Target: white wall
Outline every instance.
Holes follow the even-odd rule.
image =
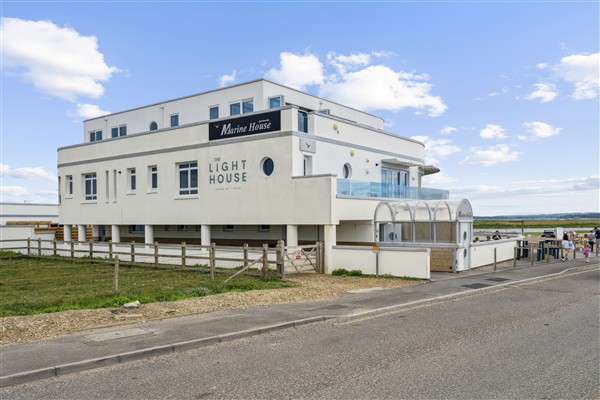
[[[502,262],[512,260],[514,256],[514,249],[517,245],[517,238],[513,238],[509,239],[504,239],[492,241],[480,242],[471,244],[470,252],[471,260],[471,268],[475,268],[495,263],[494,262],[494,249],[496,249],[496,262]]]
[[[333,266],[332,270],[343,268],[349,270],[361,270],[364,274],[375,275],[377,271],[377,257],[379,257],[379,275],[387,274],[398,277],[410,277],[422,279],[430,279],[430,249],[402,248],[381,248],[379,252],[374,251],[372,247],[358,246],[335,246],[333,249]]]
[[[5,225],[7,221],[45,221],[58,222],[58,204],[25,203],[0,203],[0,225]]]

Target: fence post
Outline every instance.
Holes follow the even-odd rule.
[[[159,259],[158,254],[158,242],[155,241],[154,244],[154,262],[157,267]]]
[[[132,264],[134,261],[135,263],[135,241],[132,241],[130,247],[130,256]]]
[[[119,272],[119,264],[120,262],[118,257],[115,257],[114,260],[114,276],[113,289],[115,294],[118,294],[119,290],[118,288],[119,284],[118,280]]]
[[[182,242],[181,247],[181,261],[182,267],[186,267],[186,243],[184,242]]]
[[[74,243],[71,239],[70,244],[70,250],[71,258],[74,258]]]
[[[247,269],[249,261],[248,254],[248,245],[249,244],[245,243],[243,245],[243,254],[244,264],[243,266],[247,274]]]
[[[112,259],[113,257],[113,244],[112,240],[108,242],[109,250],[109,258]]]
[[[516,263],[518,251],[518,246],[515,246],[514,250],[513,261],[513,268],[516,268]]]
[[[546,252],[547,258],[547,264],[551,263],[550,262],[551,252],[551,245],[549,242],[548,245],[545,249],[544,251]]]
[[[267,278],[268,276],[268,264],[269,266],[268,259],[268,244],[263,244],[263,261],[262,274],[263,278]]]
[[[91,240],[89,243],[89,253],[90,259],[93,258],[93,243]]]
[[[534,260],[533,249],[533,245],[530,245],[530,252],[529,250],[530,256],[530,261],[532,266],[533,266]]]
[[[57,257],[57,241],[55,240],[53,240],[53,256]]]
[[[215,243],[211,243],[209,256],[210,256],[209,260],[210,270],[211,281],[214,281],[215,277],[216,249],[215,250],[216,245]]]
[[[497,271],[497,249],[498,248],[494,247],[494,271]]]
[[[37,239],[38,243],[38,256],[41,256],[42,251],[41,246],[41,238],[39,238]]]
[[[30,244],[31,239],[29,238],[27,238],[27,255],[30,256],[31,254],[31,242]]]
[[[576,259],[577,247],[578,246],[574,246],[573,253],[573,260],[575,260]]]
[[[277,254],[276,259],[277,257],[277,273],[280,278],[284,278],[285,269],[284,266],[284,256],[285,246],[283,240],[278,240],[276,250]]]

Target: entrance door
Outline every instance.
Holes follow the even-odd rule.
[[[464,266],[462,267],[466,270],[471,269],[470,262],[470,255],[471,233],[471,224],[469,223],[462,222],[458,225],[460,225],[460,237],[459,242],[464,246],[463,253]]]

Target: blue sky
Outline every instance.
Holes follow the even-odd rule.
[[[83,142],[83,119],[264,77],[384,117],[387,131],[425,141],[428,161],[443,171],[426,178],[422,186],[449,189],[453,199],[469,198],[477,215],[500,215],[599,211],[599,2],[18,2],[2,1],[2,58],[0,195],[3,202],[57,202],[56,174],[57,148]]]

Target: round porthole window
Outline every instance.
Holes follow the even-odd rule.
[[[468,254],[468,253],[467,249],[464,249],[464,253],[462,254],[464,254],[464,258],[466,258]]]
[[[393,241],[396,241],[398,237],[398,236],[395,232],[391,232],[388,234],[388,238]]]
[[[149,130],[152,131],[154,131],[158,129],[158,126],[156,122],[154,121],[153,120],[150,124]]]
[[[463,235],[463,241],[466,241],[467,239],[467,232],[464,232]]]
[[[349,163],[345,163],[343,167],[343,177],[344,179],[348,179],[351,177],[352,171],[351,167]]]
[[[274,169],[274,163],[272,159],[270,158],[266,158],[261,161],[262,166],[262,170],[263,172],[266,176],[270,176],[273,173]]]

